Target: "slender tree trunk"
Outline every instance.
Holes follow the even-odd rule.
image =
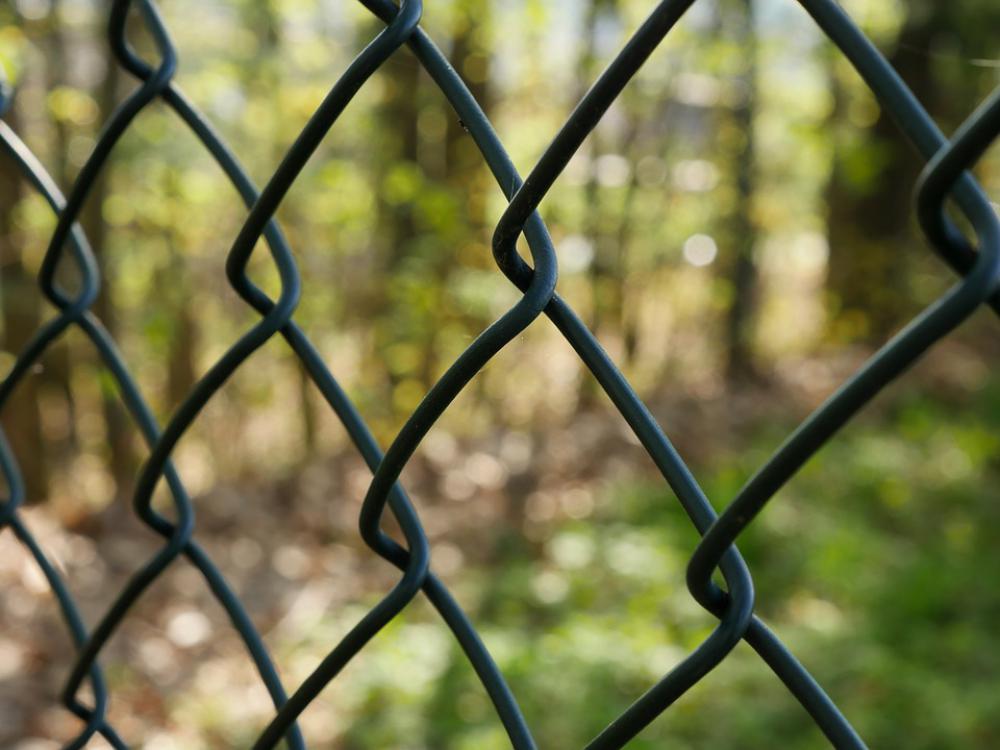
[[[196,355],[199,339],[199,330],[190,295],[192,287],[182,246],[184,239],[172,222],[165,230],[165,237],[175,274],[171,281],[171,287],[165,291],[170,310],[171,327],[168,351],[167,376],[167,392],[170,408],[175,409],[188,395],[197,381]],[[179,200],[175,174],[167,171],[163,194],[172,205]]]
[[[0,170],[0,306],[3,322],[2,350],[10,363],[21,352],[40,324],[40,294],[36,281],[24,262],[24,235],[15,225],[14,215],[23,193],[23,187],[17,171],[6,162]],[[41,427],[38,386],[40,377],[32,371],[23,378],[20,385],[5,405],[0,420],[20,468],[28,501],[37,501],[46,497],[48,489],[46,452]],[[13,129],[17,127],[16,113],[11,110],[4,118]]]
[[[584,234],[592,244],[593,254],[588,271],[591,307],[588,324],[598,334],[605,321],[606,305],[606,282],[608,274],[608,249],[604,231],[604,219],[605,207],[602,200],[598,159],[604,153],[605,146],[600,131],[596,130],[587,137],[591,156],[588,178],[584,188],[585,215]],[[576,65],[580,78],[574,103],[582,98],[593,82],[596,65],[596,48],[599,21],[608,4],[606,0],[590,0],[585,8],[583,42]],[[594,394],[585,386],[582,395],[588,397]]]
[[[615,144],[610,145],[597,129],[588,138],[593,159],[589,176],[584,189],[587,214],[584,230],[593,247],[593,258],[588,270],[591,302],[589,325],[598,334],[622,336],[626,362],[635,352],[637,331],[626,315],[625,291],[627,275],[627,249],[630,236],[631,215],[638,186],[636,165],[641,122],[634,87],[627,87],[617,104],[624,110],[627,121],[624,132],[614,138]],[[619,13],[619,0],[594,0],[588,5],[585,17],[585,42],[577,67],[582,71],[578,99],[583,97],[600,72],[597,50],[601,19],[616,19]],[[616,153],[627,157],[632,167],[628,182],[624,185],[620,203],[616,192],[602,190],[600,169],[597,160],[604,153]],[[581,396],[587,401],[599,395],[601,390],[587,378],[591,385],[584,388]]]
[[[736,21],[737,35],[744,65],[737,78],[741,96],[732,113],[737,149],[735,156],[736,186],[736,202],[728,222],[729,244],[734,252],[728,270],[728,278],[732,293],[732,300],[727,314],[725,331],[727,356],[726,367],[727,379],[731,382],[738,382],[754,375],[753,348],[753,328],[757,305],[757,270],[753,255],[758,233],[752,216],[756,163],[754,126],[757,106],[757,85],[758,49],[753,0],[740,0],[734,5],[743,11]]]
[[[383,144],[373,169],[376,180],[378,238],[376,242],[377,260],[372,269],[366,319],[372,321],[369,337],[371,361],[382,363],[381,373],[389,401],[407,373],[384,365],[389,347],[407,340],[418,323],[411,321],[416,311],[401,310],[399,298],[394,294],[404,261],[414,251],[417,228],[415,221],[413,200],[394,201],[389,199],[384,188],[394,171],[407,168],[417,170],[419,161],[418,98],[420,86],[420,68],[404,49],[394,55],[383,65],[382,76],[384,95],[380,109]],[[422,369],[426,372],[432,368],[425,361]],[[437,282],[428,278],[428,284]]]
[[[115,282],[115,276],[109,265],[106,246],[108,238],[107,226],[103,217],[103,205],[108,194],[114,163],[112,158],[104,167],[80,213],[79,221],[89,240],[94,253],[101,278],[101,289],[92,309],[112,336],[117,338],[120,329],[113,301]],[[116,486],[117,499],[122,500],[131,496],[139,459],[134,441],[135,432],[127,412],[116,393],[102,393],[102,402],[110,459],[110,470]],[[106,74],[96,93],[99,110],[98,126],[107,121],[116,105],[121,73],[115,64],[109,63]]]
[[[67,421],[68,429],[65,442],[57,452],[62,456],[67,456],[78,450],[79,442],[77,430],[76,404],[70,381],[71,363],[73,359],[72,342],[64,337],[49,349],[46,358],[46,367],[43,373],[46,390],[58,393],[68,416]],[[47,36],[48,90],[68,83],[66,78],[68,67],[66,56],[69,41],[61,20],[61,8],[64,0],[53,0],[49,16],[50,30]],[[68,158],[70,135],[68,124],[61,116],[52,118],[55,138],[53,147],[52,176],[58,186],[65,192],[70,181]]]
[[[916,241],[911,223],[912,191],[922,165],[904,141],[888,114],[882,112],[869,132],[859,139],[845,139],[843,121],[847,93],[831,70],[837,106],[832,114],[831,130],[835,135],[834,162],[827,190],[829,257],[827,287],[832,310],[831,330],[835,338],[875,344],[886,339],[911,311],[908,284],[911,254],[899,251]],[[915,54],[900,45],[888,59],[931,113],[939,112],[943,97],[961,100],[953,91],[939,92],[933,78],[933,59],[927,54]],[[939,28],[949,28],[949,3],[932,3],[915,6],[901,34],[910,46],[929,51]]]
[[[498,188],[471,135],[447,102],[438,99],[445,117],[445,172],[442,178],[452,194],[461,200],[461,218],[456,229],[463,234],[459,241],[481,240],[486,247],[491,240],[492,222],[486,211],[487,196]],[[489,81],[491,58],[489,34],[491,23],[491,3],[487,0],[469,0],[454,9],[451,34],[450,58],[487,116],[492,113],[493,93]],[[456,264],[455,254],[449,252],[440,254],[435,264],[436,275],[441,281],[442,293],[447,294]],[[438,325],[429,325],[425,349],[429,354],[437,349]],[[452,309],[448,314],[460,318],[463,326],[474,327],[482,324],[481,320]],[[429,384],[436,366],[436,355],[425,358],[423,380]],[[485,390],[488,379],[476,378],[471,387]],[[485,252],[481,261],[489,267],[493,262],[492,257]]]
[[[632,168],[622,204],[616,232],[612,239],[614,251],[614,302],[611,313],[622,338],[623,358],[622,364],[628,366],[633,362],[638,346],[638,323],[634,308],[635,303],[628,300],[629,286],[629,249],[633,234],[633,210],[640,183],[637,168],[638,156],[642,151],[642,119],[638,102],[634,102],[629,89],[625,89],[622,100],[629,110],[629,124],[624,139],[623,146]]]

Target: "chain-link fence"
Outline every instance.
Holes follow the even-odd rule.
[[[879,52],[833,0],[799,0],[802,6],[853,65],[926,163],[914,203],[926,239],[962,280],[883,346],[794,432],[718,515],[663,431],[586,326],[556,291],[558,253],[536,208],[599,120],[694,0],[661,1],[580,102],[527,177],[520,177],[476,100],[433,41],[420,29],[421,1],[361,0],[386,25],[337,80],[260,193],[211,125],[172,80],[179,54],[151,0],[114,0],[107,35],[117,63],[142,82],[112,114],[66,198],[15,132],[0,121],[0,141],[7,158],[3,168],[18,170],[59,216],[39,273],[39,289],[59,313],[36,332],[0,385],[0,408],[50,345],[75,326],[88,338],[117,385],[121,399],[150,447],[132,499],[137,516],[164,539],[89,632],[66,585],[18,512],[26,496],[16,460],[0,434],[0,460],[8,495],[0,507],[0,526],[9,526],[43,571],[55,595],[78,652],[61,699],[85,725],[68,747],[81,749],[97,733],[118,749],[128,745],[105,718],[109,696],[97,658],[139,597],[182,554],[200,571],[241,637],[274,704],[275,714],[253,748],[306,747],[295,720],[317,695],[371,639],[423,591],[453,633],[488,694],[514,748],[537,747],[516,699],[473,625],[431,567],[429,545],[418,514],[397,479],[430,428],[486,363],[541,315],[547,315],[578,354],[643,445],[703,538],[689,561],[687,582],[691,595],[719,620],[713,633],[588,744],[591,749],[621,748],[726,657],[741,639],[747,641],[786,686],[836,748],[862,748],[865,744],[823,689],[756,614],[752,576],[733,543],[796,471],[856,413],[932,346],[986,302],[1000,313],[1000,222],[981,189],[967,172],[1000,132],[1000,91],[990,97],[948,141]],[[384,453],[305,333],[293,319],[300,290],[295,258],[273,215],[304,166],[335,121],[376,70],[406,44],[465,124],[509,204],[496,226],[492,250],[498,267],[523,294],[517,303],[478,336],[428,392]],[[188,492],[170,460],[173,449],[223,383],[267,341],[279,334],[288,343],[374,474],[360,513],[360,534],[372,551],[400,569],[399,581],[337,644],[289,696],[250,617],[209,555],[192,538],[196,520]],[[160,98],[218,162],[250,211],[226,257],[229,284],[261,317],[207,371],[161,430],[109,333],[91,310],[101,281],[91,247],[76,221],[113,148],[147,105]],[[264,236],[282,284],[274,300],[247,278],[247,265],[259,237]],[[128,19],[133,9],[155,43],[160,59],[150,62],[139,57],[127,40]],[[169,485],[174,511],[171,519],[152,509],[151,497],[161,478]],[[946,200],[953,198],[977,236],[970,241],[945,213]],[[386,505],[399,523],[407,546],[397,543],[380,528]],[[67,259],[76,268],[76,281],[70,289],[58,283],[56,270]],[[531,266],[517,254],[514,243],[523,233],[531,253]],[[90,684],[92,706],[79,697],[85,682]],[[725,581],[724,589],[711,580],[717,567]],[[4,91],[4,109],[13,92]]]

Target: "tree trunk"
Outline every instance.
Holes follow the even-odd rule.
[[[836,131],[834,163],[827,191],[829,258],[827,286],[831,307],[833,336],[837,339],[875,344],[884,340],[913,312],[908,281],[911,254],[904,250],[917,242],[912,221],[912,192],[923,162],[916,158],[887,113],[882,112],[871,130],[857,143],[851,143]],[[933,77],[933,60],[929,54],[917,54],[899,45],[888,59],[931,113],[938,112],[940,100]],[[930,51],[937,30],[948,27],[948,3],[933,3],[922,12],[911,12],[902,32],[908,46]],[[843,121],[847,93],[835,79],[836,106],[832,116],[834,126]]]
[[[736,130],[737,151],[734,155],[736,178],[736,201],[727,223],[728,244],[732,249],[732,258],[727,271],[732,296],[726,319],[725,331],[727,380],[732,384],[754,376],[756,370],[753,359],[753,328],[757,305],[757,270],[753,255],[758,233],[751,213],[755,187],[755,142],[754,129],[757,106],[757,85],[758,49],[753,0],[740,0],[735,5],[743,11],[735,20],[736,32],[744,64],[737,77],[741,97],[732,112],[733,124]]]
[[[112,158],[105,165],[80,213],[79,221],[89,240],[94,253],[101,278],[101,288],[92,308],[112,337],[117,337],[119,330],[116,311],[113,304],[114,274],[109,272],[106,244],[108,235],[103,216],[103,205],[108,194],[114,163]],[[110,469],[116,488],[117,499],[122,500],[131,496],[139,459],[133,439],[136,434],[126,410],[116,393],[102,393],[102,402],[110,459]],[[107,121],[115,107],[121,72],[115,64],[109,63],[105,77],[96,93],[99,110],[98,124],[102,124]]]
[[[380,107],[381,137],[382,141],[373,170],[376,181],[378,231],[375,246],[377,258],[365,287],[369,289],[366,320],[372,321],[369,332],[371,361],[380,363],[383,391],[390,404],[396,388],[410,374],[394,367],[385,367],[387,350],[396,344],[407,341],[419,324],[412,316],[417,312],[400,309],[401,302],[395,294],[401,274],[401,266],[414,249],[417,232],[414,214],[414,197],[397,202],[387,198],[385,187],[394,171],[409,168],[419,170],[418,96],[420,85],[420,68],[404,49],[394,55],[384,64],[381,72],[384,94]],[[432,368],[425,360],[422,367],[425,372]],[[426,283],[436,283],[434,279],[427,279]]]
[[[7,161],[0,170],[0,306],[3,322],[2,348],[11,365],[35,332],[41,322],[40,307],[41,294],[34,277],[27,269],[23,256],[24,234],[15,226],[14,215],[24,190],[19,174]],[[39,375],[29,371],[4,407],[0,420],[20,469],[25,486],[26,498],[29,502],[45,499],[48,489],[45,446],[41,428],[41,417],[38,398]],[[12,109],[5,117],[7,124],[16,129],[16,116]]]
[[[79,449],[77,427],[76,404],[71,386],[70,373],[74,355],[72,342],[63,337],[49,349],[43,374],[46,390],[59,394],[60,407],[66,410],[68,430],[63,442],[57,446],[49,445],[50,454],[54,457],[67,457]],[[61,7],[64,0],[53,0],[49,15],[50,27],[47,37],[47,89],[68,84],[67,78],[68,62],[65,55],[68,45],[67,35],[61,21]],[[53,116],[54,141],[51,173],[57,185],[65,192],[70,181],[68,154],[71,133],[65,119]]]

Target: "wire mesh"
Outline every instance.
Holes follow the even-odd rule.
[[[109,14],[108,37],[115,60],[141,83],[111,115],[66,198],[15,132],[0,120],[0,140],[8,162],[48,203],[58,218],[39,273],[39,290],[58,313],[35,332],[0,385],[0,409],[49,346],[74,326],[88,338],[118,386],[121,399],[149,447],[133,496],[135,514],[164,540],[161,547],[138,569],[89,633],[72,595],[20,515],[26,492],[7,440],[0,432],[0,468],[8,485],[0,516],[34,559],[51,586],[77,651],[61,700],[84,724],[67,748],[82,748],[98,733],[117,749],[128,746],[107,720],[108,690],[98,662],[102,650],[140,596],[182,554],[199,570],[232,622],[273,701],[275,713],[252,747],[263,750],[284,742],[293,750],[307,747],[295,719],[374,636],[422,591],[449,627],[488,694],[514,749],[527,750],[537,747],[515,697],[470,620],[431,568],[429,543],[416,510],[396,480],[433,424],[489,360],[544,313],[578,354],[655,463],[702,538],[689,560],[687,582],[691,596],[719,621],[712,634],[586,745],[592,750],[621,748],[729,655],[740,640],[746,640],[804,708],[835,748],[864,748],[865,743],[818,683],[755,613],[755,593],[750,573],[734,542],[781,488],[842,426],[931,347],[986,302],[1000,314],[1000,222],[983,192],[968,171],[1000,133],[1000,89],[947,140],[876,48],[834,0],[798,0],[859,73],[925,163],[915,200],[915,213],[930,245],[961,279],[889,341],[794,431],[719,515],[659,425],[587,327],[556,292],[557,252],[536,209],[591,131],[645,61],[695,0],[665,0],[657,5],[578,104],[529,174],[522,180],[479,104],[445,57],[419,25],[422,1],[360,0],[385,26],[339,77],[260,192],[215,130],[172,80],[179,56],[152,0],[114,0]],[[427,393],[383,454],[367,425],[293,316],[301,289],[294,255],[273,216],[303,167],[336,120],[376,70],[406,44],[465,125],[509,203],[492,235],[495,264],[523,294],[514,305],[475,339]],[[190,498],[170,459],[173,449],[223,383],[265,343],[279,334],[299,359],[373,473],[359,516],[360,535],[371,550],[401,571],[396,584],[353,627],[289,697],[257,629],[218,567],[192,537],[196,521]],[[76,220],[117,141],[148,105],[158,99],[167,104],[218,164],[250,210],[226,258],[229,285],[261,316],[199,380],[164,427],[159,426],[109,333],[91,310],[101,281],[91,247]],[[260,237],[264,238],[282,284],[274,300],[247,278],[247,264]],[[127,19],[135,10],[160,55],[156,62],[144,61],[127,42]],[[175,517],[170,520],[151,508],[152,493],[162,478],[170,489]],[[976,233],[970,242],[945,213],[946,200],[953,199]],[[76,289],[60,286],[55,273],[66,253],[76,270]],[[380,527],[387,505],[402,530],[406,547],[393,540]],[[514,249],[522,233],[530,250],[531,266]],[[89,706],[79,695],[85,681],[93,694]],[[725,590],[711,580],[717,568],[724,577]],[[10,104],[11,91],[3,91],[0,113]]]

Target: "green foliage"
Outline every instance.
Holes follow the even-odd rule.
[[[1000,517],[997,403],[1000,379],[981,392],[948,404],[925,393],[901,393],[882,415],[850,427],[778,495],[740,542],[759,591],[759,612],[823,683],[873,747],[891,747],[904,735],[909,748],[992,747],[1000,735],[995,684],[1000,667],[991,634],[1000,603],[987,572],[1000,565],[1000,552],[992,542]],[[482,612],[476,619],[522,704],[542,747],[579,747],[706,636],[713,620],[693,604],[684,585],[684,564],[698,538],[661,481],[607,485],[597,514],[584,521],[554,521],[540,549],[517,544],[484,565],[465,565],[458,590],[476,592]],[[469,668],[425,606],[392,630],[374,658],[393,668],[365,667],[365,695],[347,733],[349,747],[398,746],[407,735],[413,748],[499,747],[493,715]],[[638,738],[633,747],[768,747],[824,748],[821,734],[746,645]],[[763,424],[748,436],[750,446],[697,471],[717,505],[729,499],[786,425]],[[437,667],[414,683],[411,671],[430,658]]]

